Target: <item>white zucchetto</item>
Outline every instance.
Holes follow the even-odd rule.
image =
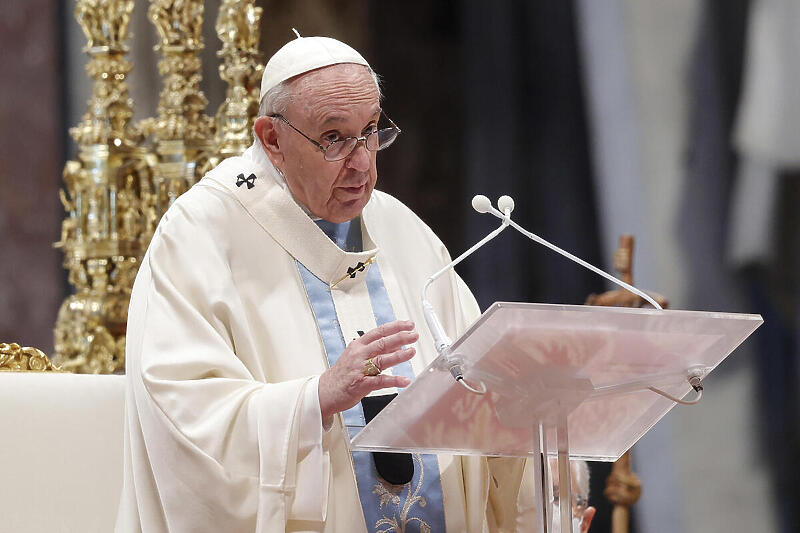
[[[287,43],[270,58],[265,67],[262,76],[260,96],[260,101],[268,91],[280,83],[301,74],[324,67],[337,64],[348,63],[360,64],[369,67],[367,61],[354,49],[348,45],[335,39],[326,37],[301,37],[294,29],[297,38]]]

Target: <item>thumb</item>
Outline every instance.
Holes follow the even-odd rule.
[[[581,528],[581,533],[585,533],[588,531],[592,521],[596,513],[596,508],[592,507],[588,507],[584,512],[583,517]]]

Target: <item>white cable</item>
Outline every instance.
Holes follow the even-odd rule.
[[[672,396],[669,394],[661,390],[654,387],[648,387],[648,391],[649,390],[658,394],[670,400],[679,404],[686,405],[695,405],[701,400],[703,392],[703,387],[695,388],[697,395],[694,400],[689,401],[685,401]]]
[[[656,301],[644,292],[621,280],[609,274],[579,258],[520,226],[514,221],[510,219],[510,209],[505,215],[494,208],[488,211],[488,212],[506,222],[518,231],[530,239],[551,249],[573,261],[644,299],[655,308],[661,310],[662,308]],[[511,209],[513,209],[513,200],[509,197],[505,196],[511,203]]]
[[[508,227],[508,221],[504,218],[501,225],[444,267],[428,278],[422,289],[422,302],[424,318],[433,337],[437,351],[441,355],[453,342],[446,333],[438,318],[432,305],[427,299],[427,291],[430,285],[444,273],[453,268],[468,256],[497,236]],[[486,207],[486,202],[488,202],[488,197],[484,203],[482,197],[476,196],[473,200],[473,207],[479,212]],[[494,209],[489,202],[489,208]]]
[[[501,233],[504,230],[508,227],[508,223],[504,222],[503,224],[478,242],[446,266],[439,270],[428,279],[423,287],[422,295],[424,300],[425,298],[426,292],[431,283],[448,270],[456,266],[457,265],[468,256]]]

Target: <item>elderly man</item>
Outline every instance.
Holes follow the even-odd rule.
[[[365,411],[386,400],[374,399],[405,385],[435,357],[431,335],[414,327],[423,322],[418,294],[426,278],[449,261],[448,252],[430,229],[399,201],[376,190],[376,154],[394,141],[400,131],[382,109],[377,78],[361,55],[341,42],[326,37],[296,38],[271,57],[263,73],[261,112],[255,124],[255,142],[242,156],[227,159],[176,201],[162,219],[139,270],[131,299],[127,339],[127,419],[124,485],[117,531],[314,532],[404,531],[471,532],[510,530],[517,519],[522,460],[448,456],[378,457],[349,450],[349,437],[365,425]],[[474,298],[460,278],[453,273],[432,288],[431,297],[449,334],[459,335],[480,314]]]

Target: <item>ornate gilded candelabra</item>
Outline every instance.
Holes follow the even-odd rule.
[[[157,65],[164,85],[160,95],[157,111],[157,117],[144,120],[141,125],[144,133],[153,136],[154,156],[151,161],[157,202],[157,211],[159,218],[178,196],[194,184],[211,166],[209,159],[215,155],[213,119],[205,114],[207,100],[200,89],[201,73],[201,60],[198,54],[203,49],[202,28],[204,9],[202,0],[151,0],[148,16],[158,32],[161,41],[154,49],[162,55]]]
[[[65,251],[64,265],[69,271],[69,280],[76,291],[64,301],[59,311],[55,329],[55,359],[64,369],[90,373],[109,373],[124,367],[124,341],[128,301],[139,260],[157,221],[148,202],[152,195],[150,174],[145,161],[145,150],[140,147],[141,134],[129,124],[134,108],[125,80],[133,65],[123,57],[128,50],[125,44],[133,0],[77,0],[75,15],[88,41],[85,50],[91,58],[85,69],[94,82],[88,109],[78,126],[69,131],[78,144],[78,160],[67,162],[63,171],[64,185],[60,197],[67,215],[62,223],[61,240],[55,245]]]
[[[134,0],[77,0],[75,15],[88,40],[86,50],[90,58],[86,70],[94,82],[88,110],[77,127],[69,130],[79,146],[77,160],[67,162],[63,171],[64,187],[59,194],[66,213],[60,241],[54,245],[64,251],[64,263],[75,291],[61,304],[55,328],[55,360],[64,370],[89,373],[110,373],[124,370],[125,337],[128,305],[138,265],[166,208],[219,160],[241,153],[250,143],[253,119],[257,111],[259,82],[263,67],[259,64],[258,43],[261,8],[255,8],[252,0],[223,0],[215,28],[224,46],[217,54],[224,59],[219,73],[230,87],[215,120],[205,114],[207,102],[200,90],[203,6],[202,0],[152,0],[148,13],[161,39],[155,50],[162,55],[158,65],[164,84],[158,104],[157,117],[144,120],[138,128],[129,123],[134,110],[125,81],[133,66],[124,57],[128,50],[125,43]]]
[[[221,4],[215,28],[218,36],[223,44],[217,55],[224,60],[219,69],[221,78],[228,83],[226,98],[220,107],[216,117],[217,150],[218,160],[240,154],[251,144],[253,122],[258,110],[260,86],[260,81],[263,70],[258,49],[260,32],[259,25],[262,8],[253,6],[253,0],[224,0]]]

